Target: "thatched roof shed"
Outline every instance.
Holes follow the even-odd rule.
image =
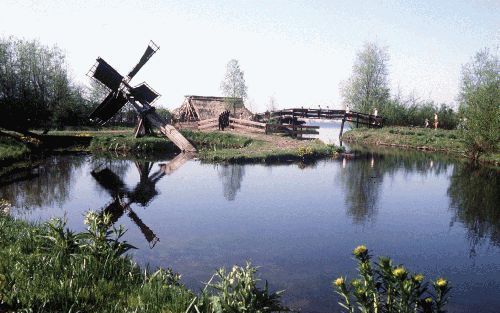
[[[172,112],[174,119],[184,122],[187,121],[198,121],[217,117],[224,111],[229,110],[232,117],[241,117],[244,119],[250,119],[253,114],[245,107],[242,98],[217,97],[197,96],[191,95],[187,95],[184,100],[181,106]],[[235,108],[233,110],[233,103]]]

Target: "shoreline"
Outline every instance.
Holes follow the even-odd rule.
[[[117,153],[123,156],[137,157],[141,158],[148,157],[154,158],[176,153],[180,150],[170,141],[160,136],[153,136],[138,138],[133,137],[133,130],[77,131],[54,131],[50,134],[41,136],[36,145],[29,142],[23,143],[22,139],[15,141],[7,137],[0,137],[0,144],[7,148],[2,151],[11,154],[0,156],[0,164],[2,168],[0,176],[4,176],[17,171],[21,168],[30,166],[37,161],[52,155],[80,153],[99,154]],[[232,131],[210,131],[212,132],[182,130],[183,135],[198,149],[197,157],[200,161],[210,163],[273,163],[310,162],[329,157],[336,157],[344,152],[344,148],[334,145],[329,145],[317,140],[300,140],[274,135],[265,135]],[[14,153],[20,149],[22,153]]]
[[[426,152],[436,152],[448,154],[459,160],[470,160],[465,154],[465,148],[457,130],[446,130],[440,129],[436,130],[427,128],[399,127],[385,127],[377,130],[365,128],[352,129],[344,133],[341,140],[346,143],[359,144],[368,146],[393,148],[403,150],[412,150]],[[479,160],[479,164],[486,165],[500,166],[500,152],[498,152],[482,155]]]

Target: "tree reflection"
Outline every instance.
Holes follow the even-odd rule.
[[[345,202],[347,206],[347,214],[352,218],[354,223],[361,224],[374,220],[377,214],[380,194],[383,181],[386,177],[393,177],[397,172],[407,174],[416,172],[422,175],[438,175],[446,173],[452,161],[443,156],[434,154],[418,153],[420,152],[370,148],[370,151],[362,147],[351,147],[352,153],[345,156],[341,163],[342,169],[340,177],[345,193]]]
[[[458,220],[466,227],[468,239],[471,245],[471,254],[474,255],[476,247],[486,240],[490,240],[493,245],[500,246],[500,196],[499,173],[495,169],[485,168],[474,168],[465,164],[460,164],[455,166],[453,173],[450,178],[450,185],[447,192],[450,199],[450,207],[454,214],[453,222]]]
[[[345,200],[347,207],[347,214],[352,218],[354,223],[359,224],[375,218],[378,207],[378,199],[383,178],[383,174],[378,166],[372,165],[371,161],[374,156],[368,154],[364,154],[351,162],[344,161],[344,164],[350,163],[346,167],[342,169],[342,174],[339,178],[343,184],[346,196]]]
[[[48,206],[60,206],[68,199],[72,185],[75,179],[75,174],[77,170],[81,169],[86,160],[81,157],[50,157],[34,170],[34,175],[31,175],[30,179],[16,182],[3,186],[0,191],[0,198],[6,199],[14,206],[18,208],[30,209]]]
[[[223,186],[223,193],[225,198],[229,201],[235,200],[236,194],[240,190],[242,181],[244,176],[245,172],[244,166],[237,164],[225,164],[227,165],[222,165],[218,167],[218,175],[222,182]]]

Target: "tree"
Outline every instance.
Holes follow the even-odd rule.
[[[170,111],[169,110],[165,108],[159,107],[160,108],[156,108],[156,113],[162,117],[167,121],[170,123],[171,119],[172,119],[172,115]]]
[[[86,116],[90,108],[87,101],[83,100],[83,90],[77,85],[72,82],[69,76],[63,52],[58,47],[48,47],[36,41],[27,41],[10,37],[6,39],[0,38],[0,126],[6,128],[14,130],[25,131],[30,128],[40,128],[61,127],[67,125],[82,125],[88,120]]]
[[[459,110],[463,119],[463,123],[462,136],[465,142],[468,155],[476,162],[481,154],[497,150],[499,145],[500,135],[500,74],[499,76],[500,69],[498,55],[492,55],[487,48],[478,52],[469,63],[463,66],[462,71],[462,75],[461,90],[459,96],[460,107]]]
[[[268,102],[267,106],[267,110],[271,112],[277,110],[277,102],[275,97],[274,96],[270,96]]]
[[[240,68],[238,61],[233,59],[228,62],[226,69],[226,73],[220,87],[224,96],[228,97],[228,104],[229,108],[233,110],[233,113],[235,113],[236,108],[241,102],[236,98],[240,98],[244,100],[247,98],[247,88],[244,77],[244,72]]]
[[[381,108],[389,99],[388,74],[388,67],[389,55],[386,48],[379,47],[374,43],[366,43],[361,51],[358,52],[353,68],[353,73],[349,80],[343,83],[341,87],[341,94],[345,103],[355,110],[360,112],[369,113],[374,107]]]

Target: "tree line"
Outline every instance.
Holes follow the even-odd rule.
[[[64,54],[59,48],[45,46],[36,41],[28,41],[10,37],[6,39],[0,38],[0,126],[10,129],[31,128],[45,128],[60,127],[66,125],[80,125],[86,121],[83,117],[90,113],[91,103],[85,100],[83,87],[72,82],[68,72]]]
[[[460,92],[457,96],[459,104],[458,110],[454,110],[451,106],[445,103],[438,104],[431,100],[422,101],[413,95],[405,96],[400,93],[391,96],[389,85],[389,73],[388,69],[389,55],[387,48],[378,46],[374,43],[366,43],[356,56],[351,77],[341,85],[341,92],[345,105],[354,110],[366,113],[372,113],[376,111],[385,118],[385,125],[412,126],[424,126],[426,122],[434,119],[434,114],[437,114],[440,128],[450,129],[461,128],[462,139],[466,144],[467,152],[471,158],[477,160],[480,155],[487,152],[498,151],[500,138],[500,65],[497,52],[492,52],[488,49],[484,49],[476,53],[472,60],[462,67]]]
[[[71,127],[92,126],[91,122],[88,117],[91,111],[102,101],[110,90],[91,79],[89,87],[76,83],[70,76],[63,51],[56,46],[50,47],[42,44],[36,40],[25,40],[12,37],[0,38],[0,128],[21,131],[32,129],[61,129],[65,127]],[[137,117],[133,108],[127,105],[109,121],[108,125],[120,125],[131,126],[135,125]],[[165,109],[159,108],[157,113],[169,119],[170,113]]]
[[[373,113],[375,109],[385,118],[384,125],[407,126],[424,126],[426,119],[429,121],[434,118],[434,113],[438,113],[440,128],[453,129],[457,127],[459,119],[456,113],[451,106],[445,103],[437,103],[431,100],[421,100],[415,94],[405,95],[400,91],[392,95],[389,86],[389,75],[388,66],[390,58],[387,48],[378,46],[374,43],[366,43],[361,50],[357,53],[351,77],[347,81],[343,82],[340,89],[344,104],[348,106],[352,109],[364,113]]]

